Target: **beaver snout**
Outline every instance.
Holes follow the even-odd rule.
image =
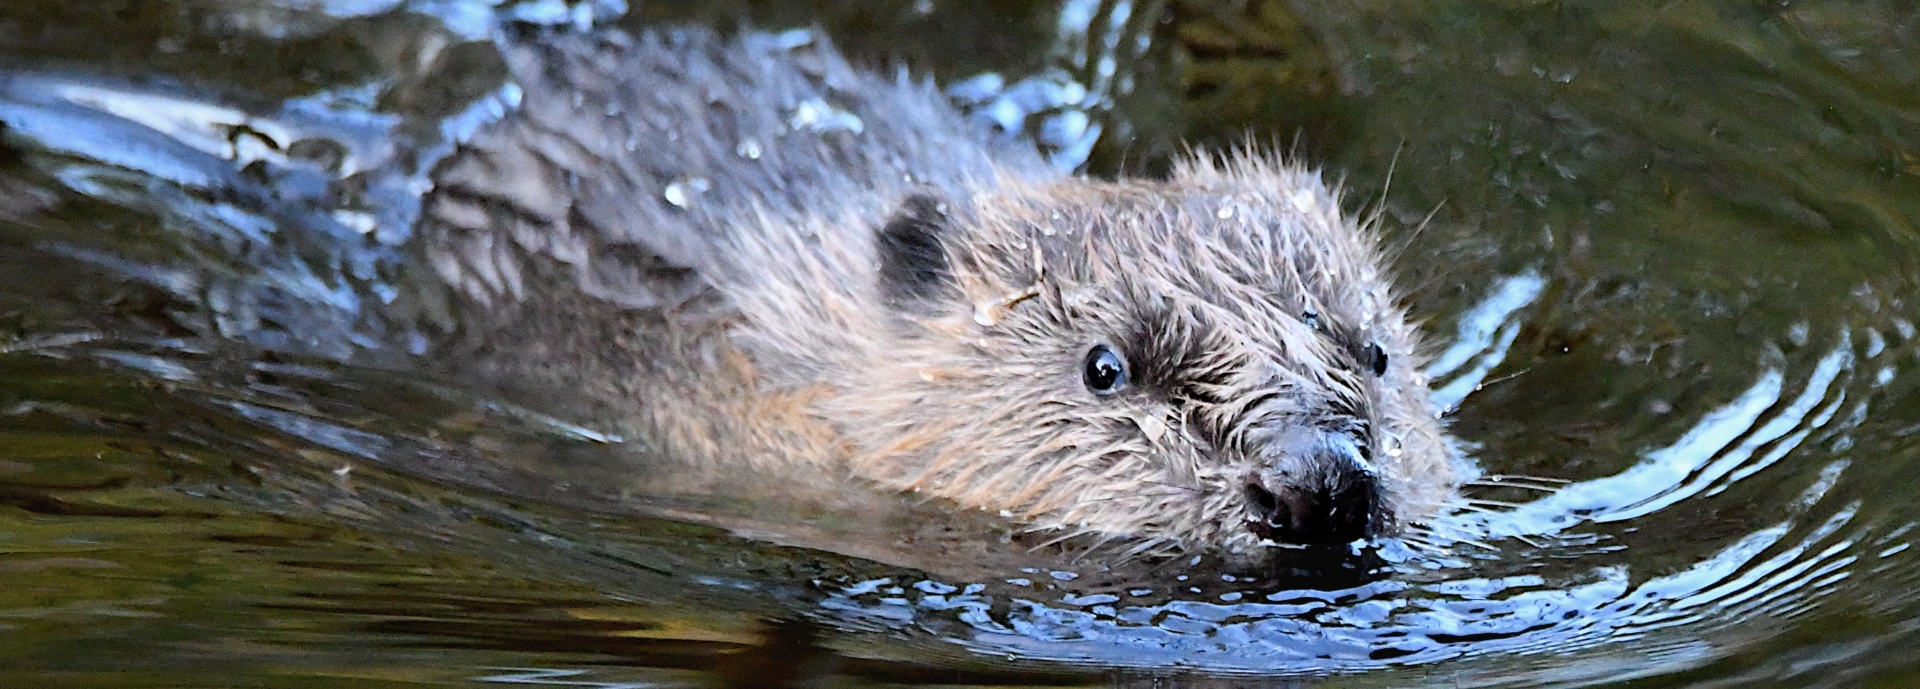
[[[1287,441],[1280,443],[1281,455],[1265,469],[1247,476],[1244,491],[1249,504],[1248,528],[1257,536],[1278,543],[1317,546],[1339,545],[1373,536],[1382,517],[1379,479],[1364,455],[1363,442],[1348,434],[1311,431],[1286,433]]]

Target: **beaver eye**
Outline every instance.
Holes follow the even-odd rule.
[[[1387,369],[1389,360],[1387,355],[1377,342],[1369,344],[1369,354],[1371,367],[1376,376],[1383,376]]]
[[[1108,395],[1125,388],[1127,384],[1127,366],[1125,360],[1108,345],[1101,344],[1093,347],[1088,353],[1084,361],[1083,372],[1083,380],[1088,389],[1098,395]]]
[[[1318,313],[1313,310],[1307,310],[1303,312],[1301,319],[1303,323],[1316,332],[1324,332]]]

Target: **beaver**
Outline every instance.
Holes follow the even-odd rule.
[[[477,130],[435,169],[416,232],[422,257],[458,296],[459,362],[644,446],[649,469],[684,491],[768,490],[819,482],[923,496],[956,509],[983,509],[1033,533],[1119,548],[1127,557],[1212,552],[1246,559],[1279,545],[1331,546],[1391,533],[1440,509],[1456,487],[1440,420],[1428,402],[1417,331],[1396,299],[1378,237],[1348,217],[1316,173],[1249,148],[1188,156],[1164,179],[1099,180],[1055,171],[1029,144],[977,128],[926,82],[859,71],[811,31],[725,37],[679,27],[638,33],[541,30],[502,41],[509,86],[503,116]]]

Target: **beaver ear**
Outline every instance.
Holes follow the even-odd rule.
[[[903,201],[899,209],[877,233],[877,247],[881,263],[879,277],[881,290],[889,303],[900,304],[927,300],[937,296],[950,279],[949,260],[941,237],[949,231],[948,219],[940,202],[926,194],[914,194]]]

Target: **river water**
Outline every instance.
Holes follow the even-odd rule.
[[[0,3],[0,582],[0,686],[1295,686],[1905,686],[1918,683],[1920,424],[1914,293],[1920,254],[1920,14],[1908,3],[1065,2],[1053,3],[496,3],[454,0]],[[467,132],[511,106],[490,36],[502,22],[791,31],[782,40],[834,41],[857,61],[935,78],[985,128],[1034,139],[1060,167],[1153,175],[1184,147],[1273,142],[1341,180],[1353,212],[1378,217],[1437,351],[1430,373],[1477,480],[1418,543],[1383,543],[1384,575],[1341,582],[1256,581],[1176,562],[1136,580],[1044,562],[962,579],[664,518],[645,496],[596,494],[596,476],[621,465],[622,440],[502,401],[414,356],[418,339],[372,307],[407,288],[406,234],[427,169]]]

